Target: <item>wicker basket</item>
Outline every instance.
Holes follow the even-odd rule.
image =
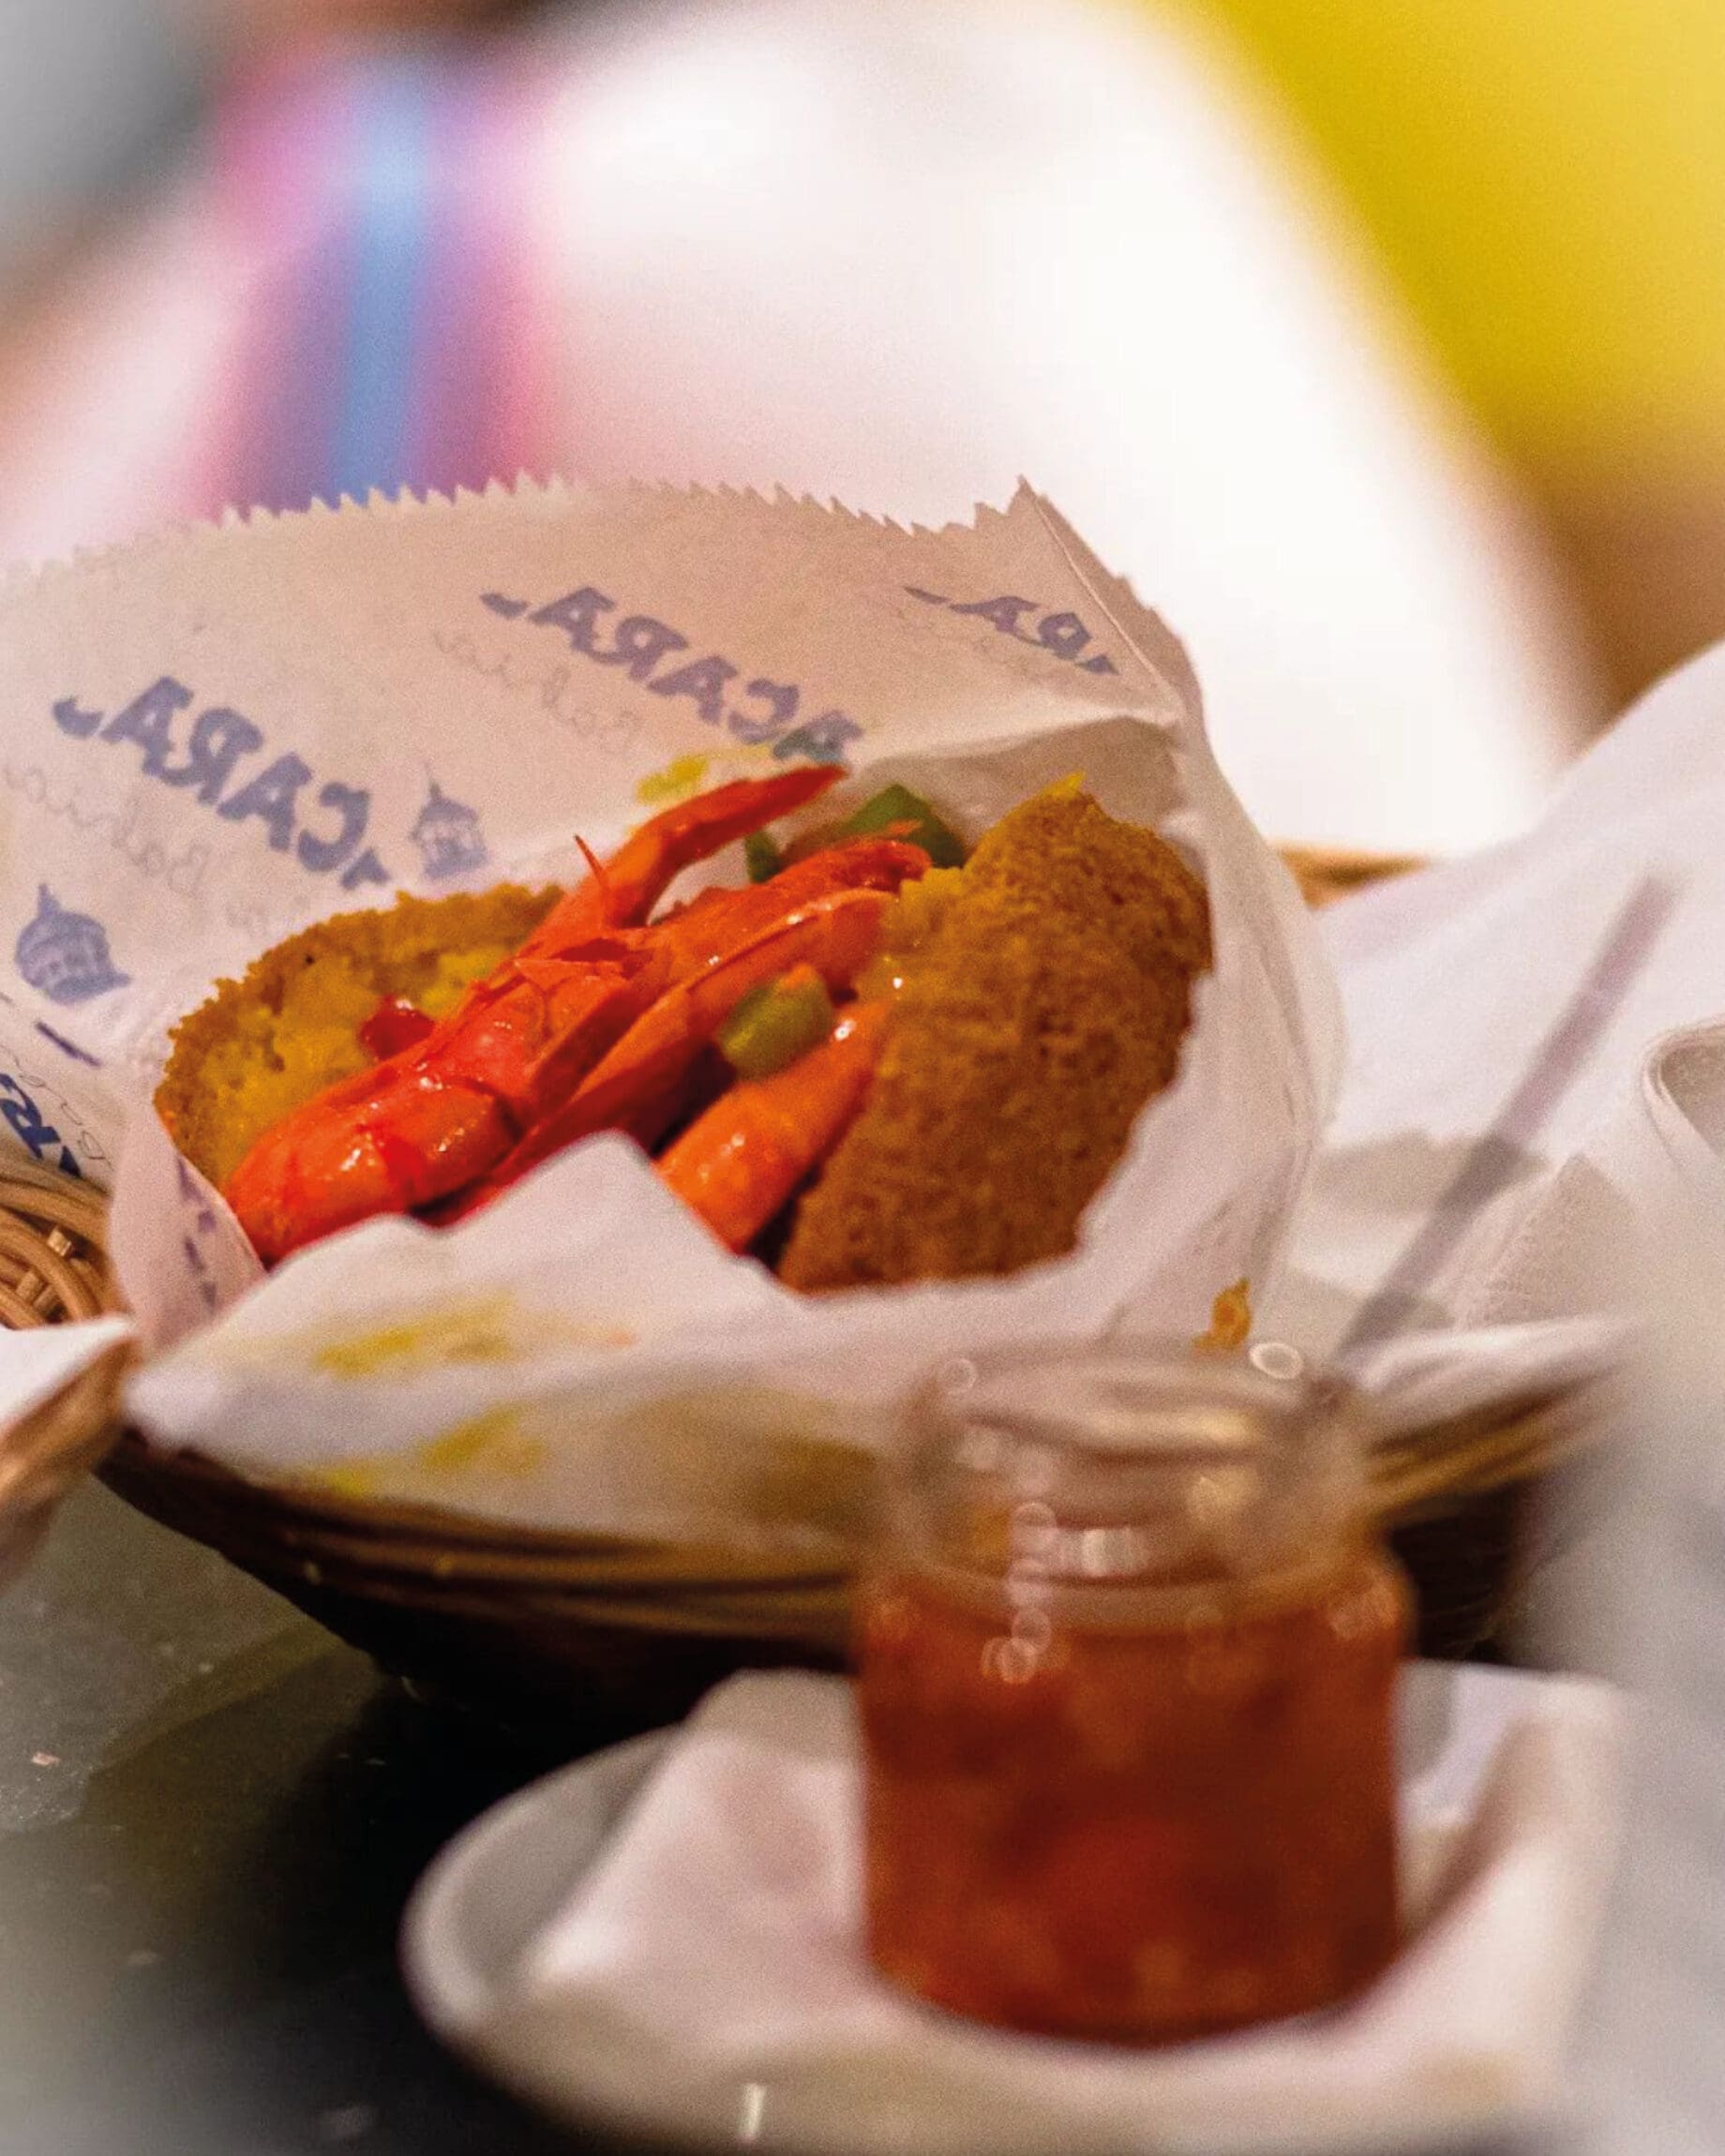
[[[98,1316],[116,1308],[105,1255],[105,1209],[98,1194],[60,1174],[21,1161],[0,1173],[0,1324],[16,1330]],[[33,1552],[60,1501],[108,1449],[126,1351],[118,1348],[98,1361],[60,1392],[18,1420],[0,1438],[0,1585],[9,1580]]]
[[[33,1533],[71,1479],[105,1450],[104,1479],[147,1515],[216,1549],[415,1684],[554,1747],[672,1718],[720,1676],[740,1666],[838,1663],[845,1651],[848,1582],[844,1565],[743,1558],[736,1550],[680,1548],[520,1528],[437,1511],[251,1484],[203,1458],[160,1453],[112,1423],[117,1368],[112,1360],[0,1443],[0,1506],[11,1495]],[[1372,1462],[1379,1508],[1416,1582],[1425,1652],[1465,1654],[1492,1637],[1540,1554],[1532,1500],[1541,1477],[1599,1426],[1596,1396],[1582,1390],[1526,1400],[1450,1425],[1399,1435]],[[48,1318],[55,1314],[6,1226],[8,1217],[38,1234],[61,1220],[42,1207],[64,1189],[38,1175],[26,1191],[0,1184],[0,1285]],[[1319,903],[1403,865],[1306,852],[1294,862],[1309,897]],[[99,1214],[78,1190],[86,1235],[72,1250],[53,1252],[92,1295],[108,1295],[99,1261]]]
[[[197,1456],[163,1456],[128,1431],[102,1471],[112,1487],[155,1519],[209,1544],[416,1685],[536,1736],[579,1711],[581,1733],[649,1726],[679,1714],[720,1676],[742,1666],[836,1665],[844,1658],[849,1582],[845,1567],[742,1560],[735,1550],[661,1547],[561,1532],[536,1532],[442,1512],[249,1484]],[[1543,1553],[1536,1498],[1539,1481],[1603,1427],[1596,1388],[1579,1387],[1401,1435],[1373,1455],[1375,1505],[1417,1589],[1421,1652],[1460,1658],[1492,1639]]]

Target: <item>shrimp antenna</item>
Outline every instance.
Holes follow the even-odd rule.
[[[610,914],[610,885],[605,865],[598,858],[584,839],[576,833],[575,843],[585,861],[592,876],[598,884],[606,898],[606,909],[608,921]]]

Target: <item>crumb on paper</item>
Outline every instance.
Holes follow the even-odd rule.
[[[1220,1293],[1213,1301],[1208,1330],[1194,1340],[1193,1346],[1199,1353],[1233,1353],[1243,1347],[1251,1337],[1252,1319],[1249,1280],[1242,1278]]]
[[[45,1750],[38,1750],[31,1755],[31,1762],[35,1767],[46,1769],[56,1767],[62,1763],[60,1755]]]

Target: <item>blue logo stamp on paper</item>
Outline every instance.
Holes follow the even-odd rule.
[[[31,1091],[11,1073],[0,1073],[0,1118],[33,1157],[55,1167],[73,1178],[82,1179],[83,1171],[69,1144],[49,1121]]]
[[[345,892],[371,883],[388,888],[394,879],[374,847],[366,843],[372,803],[370,790],[338,780],[325,781],[293,750],[271,756],[263,728],[237,711],[214,703],[191,715],[199,700],[190,686],[163,675],[111,715],[68,695],[51,705],[52,722],[60,734],[74,741],[98,742],[137,760],[140,776],[183,794],[223,822],[248,830],[255,824],[273,853],[289,856],[312,875],[335,875]],[[161,847],[147,844],[139,854],[127,847],[128,857],[151,875],[202,867],[208,849],[193,848],[178,862],[170,862]]]
[[[864,727],[842,710],[831,708],[811,713],[802,686],[756,674],[748,664],[708,651],[672,625],[648,614],[628,611],[619,601],[591,586],[582,586],[545,604],[494,591],[481,593],[479,603],[497,618],[559,636],[572,651],[595,666],[620,669],[620,676],[749,746],[770,746],[774,760],[844,763],[850,743],[863,736]],[[472,664],[475,654],[445,639],[442,648]]]
[[[442,793],[432,777],[427,798],[410,834],[420,854],[424,873],[428,881],[441,882],[484,870],[490,859],[477,811]]]
[[[176,1158],[175,1163],[184,1226],[181,1241],[181,1250],[200,1299],[208,1314],[214,1315],[221,1303],[218,1284],[206,1247],[218,1234],[219,1224],[206,1190],[183,1158]]]
[[[903,586],[907,594],[923,605],[986,622],[996,633],[1042,650],[1094,675],[1116,675],[1119,669],[1104,651],[1086,653],[1092,641],[1092,632],[1079,616],[1068,610],[1051,611],[1033,599],[1010,593],[964,602],[915,585]]]
[[[17,938],[13,954],[19,974],[31,986],[60,1005],[73,1006],[128,984],[130,977],[113,966],[106,929],[94,918],[61,906],[45,884],[38,887],[38,910]]]

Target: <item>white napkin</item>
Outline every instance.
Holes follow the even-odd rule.
[[[24,1416],[50,1400],[103,1355],[133,1335],[131,1321],[122,1316],[106,1316],[98,1319],[16,1331],[0,1329],[0,1447],[4,1447],[6,1432]]]
[[[1418,1337],[1423,1384],[1445,1358],[1467,1390],[1502,1356],[1507,1382],[1583,1369],[1605,1357],[1618,1327],[1548,1325],[1619,1311],[1632,1305],[1639,1220],[1656,1219],[1673,1168],[1672,1140],[1650,1119],[1649,1053],[1658,1037],[1725,1010],[1725,651],[1715,651],[1671,679],[1635,708],[1571,772],[1541,823],[1522,841],[1367,892],[1330,910],[1322,924],[1342,984],[1352,1056],[1341,1102],[1293,1234],[1288,1278],[1267,1324],[1311,1355],[1340,1355],[1377,1386]]]
[[[533,2081],[568,2089],[571,2105],[636,2110],[649,2089],[655,2117],[685,2094],[698,2107],[727,2089],[757,2089],[758,2138],[808,2148],[1130,2148],[1273,2146],[1479,2117],[1551,2100],[1610,1859],[1617,1745],[1615,1699],[1599,1686],[1420,1666],[1403,1691],[1404,1800],[1412,1943],[1375,1990],[1350,2009],[1236,2037],[1145,2055],[1008,2035],[925,2012],[873,1977],[859,1944],[859,1770],[850,1689],[837,1678],[747,1675],[720,1688],[677,1737],[607,1853],[532,1947],[495,2036],[518,2057],[534,2046]]]

